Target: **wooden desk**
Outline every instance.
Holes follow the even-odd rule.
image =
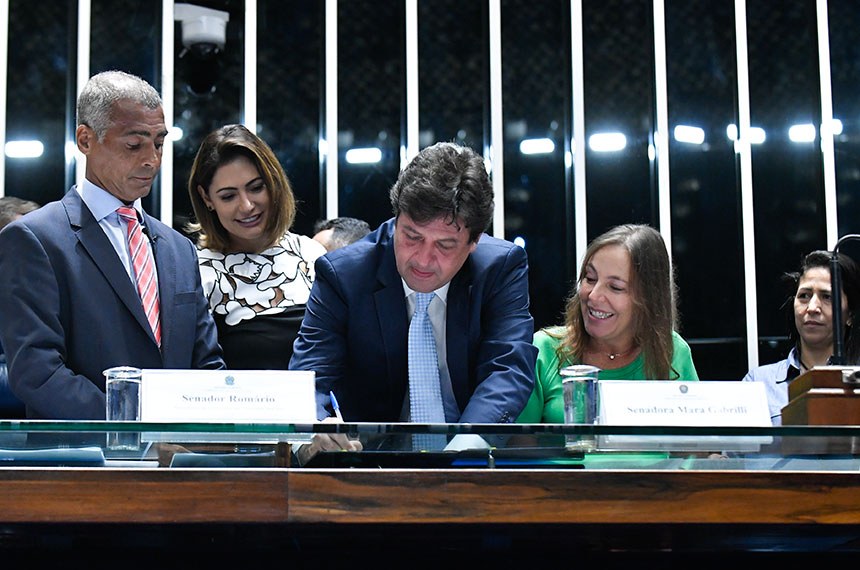
[[[46,535],[63,536],[51,544],[77,544],[84,550],[96,539],[120,545],[134,538],[138,550],[142,528],[155,549],[187,548],[197,540],[207,552],[234,552],[236,536],[243,536],[241,550],[246,553],[301,544],[304,555],[319,556],[338,543],[345,559],[358,553],[416,545],[440,556],[455,549],[485,548],[489,535],[510,545],[509,555],[539,548],[548,554],[573,546],[584,552],[677,552],[720,550],[825,551],[860,550],[860,472],[786,472],[514,470],[488,469],[403,470],[337,469],[215,469],[0,468],[0,527],[6,530],[5,544],[28,543]],[[447,541],[447,550],[435,551],[427,548],[429,539]]]

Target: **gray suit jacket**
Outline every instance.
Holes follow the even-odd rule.
[[[0,234],[0,334],[8,358],[10,387],[25,404],[28,418],[75,419],[105,419],[104,369],[125,364],[141,368],[224,368],[214,323],[202,291],[195,249],[190,240],[152,217],[144,216],[152,243],[158,276],[162,326],[162,347],[159,351],[134,285],[109,240],[74,188],[59,201],[50,203],[7,226]]]

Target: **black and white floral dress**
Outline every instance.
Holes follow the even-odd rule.
[[[198,249],[199,268],[204,292],[218,329],[219,342],[224,350],[224,359],[229,369],[287,369],[292,352],[292,346],[302,319],[314,277],[314,261],[327,252],[322,245],[309,237],[288,232],[278,244],[260,253],[224,253],[208,249]]]

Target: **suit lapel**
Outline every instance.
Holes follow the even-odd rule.
[[[73,189],[66,194],[62,201],[68,215],[71,227],[81,245],[93,261],[96,266],[141,327],[147,331],[154,342],[155,340],[141,303],[139,294],[106,235],[80,197],[77,191]]]
[[[383,254],[383,259],[377,272],[377,277],[380,287],[374,294],[374,299],[379,327],[382,332],[382,341],[386,362],[387,377],[393,394],[405,394],[405,386],[408,382],[407,365],[407,339],[408,331],[406,313],[406,303],[402,282],[396,267],[393,249],[393,242],[389,239]]]
[[[469,379],[469,304],[472,286],[470,258],[453,279],[449,288],[447,302],[446,336],[447,362],[453,390],[459,406],[460,410],[464,410],[472,391]]]

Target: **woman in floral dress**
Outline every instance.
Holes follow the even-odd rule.
[[[292,352],[292,344],[299,328],[314,277],[313,262],[327,250],[311,238],[288,231],[295,218],[295,199],[288,178],[273,151],[263,140],[243,126],[238,124],[224,126],[210,133],[201,144],[192,167],[188,188],[197,223],[189,225],[189,230],[197,234],[199,265],[203,287],[216,323],[227,366],[232,369],[287,369]]]

